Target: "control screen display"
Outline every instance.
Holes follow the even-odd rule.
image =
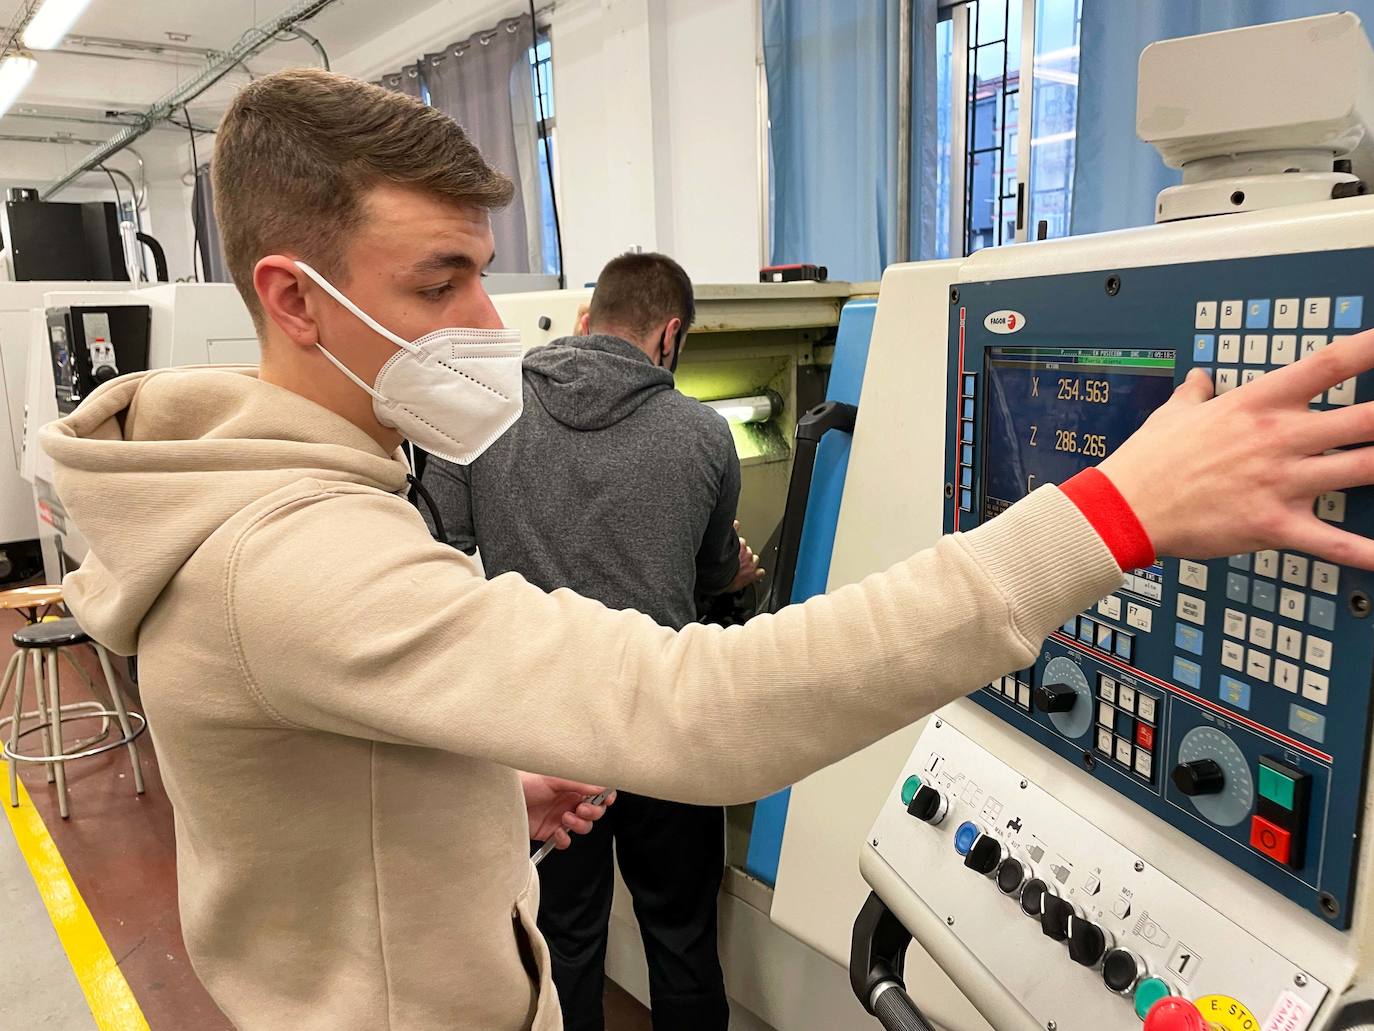
[[[1135,350],[1041,346],[986,349],[986,419],[984,433],[983,519],[991,518],[1045,483],[1061,483],[1105,458],[1142,425],[1146,418],[1169,398],[1174,387],[1175,350]]]

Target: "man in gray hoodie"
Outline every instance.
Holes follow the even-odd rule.
[[[488,578],[514,571],[547,591],[566,587],[615,609],[635,609],[676,630],[696,619],[695,596],[738,590],[762,575],[734,525],[741,470],[728,426],[717,413],[674,389],[674,372],[695,313],[692,285],[684,270],[666,255],[630,253],[611,260],[598,278],[581,337],[564,338],[530,352],[524,360],[524,411],[517,424],[468,467],[429,457],[422,481],[435,500],[447,542],[468,553],[479,550]],[[634,901],[648,961],[655,1031],[726,1031],[728,1010],[716,947],[716,900],[724,870],[723,810],[622,794],[591,834],[542,863],[539,926],[550,946],[554,975],[568,1031],[601,1031],[604,960],[613,887],[612,842]]]

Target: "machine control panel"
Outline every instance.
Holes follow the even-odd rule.
[[[1172,996],[1192,1001],[1203,1014],[1220,1014],[1216,1026],[1306,1031],[1329,989],[1282,954],[1283,941],[1261,941],[1112,838],[1053,795],[987,751],[944,716],[930,721],[878,816],[869,839],[873,848],[1041,1025],[1063,1031],[1125,1031],[1138,1028],[1157,1001]]]
[[[103,383],[120,375],[148,368],[151,309],[146,305],[109,305],[105,306],[72,306],[50,309],[47,315],[49,343],[59,413],[65,415],[75,410],[82,400]]]
[[[1125,574],[1121,588],[1052,633],[1034,667],[999,679],[976,696],[978,704],[1337,928],[1349,928],[1368,750],[1374,645],[1374,576],[1297,552],[1263,551],[1205,562],[1166,560]],[[1352,250],[961,284],[950,298],[945,530],[976,528],[1044,483],[1059,483],[1102,460],[1143,423],[1194,367],[1208,370],[1221,394],[1305,358],[1368,326],[1363,293],[1374,277],[1374,250]],[[1318,517],[1359,534],[1374,536],[1374,492],[1364,489],[1323,495],[1316,504]],[[1317,409],[1335,409],[1374,398],[1374,377],[1364,376],[1336,385],[1311,403]]]

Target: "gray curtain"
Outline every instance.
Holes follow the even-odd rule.
[[[232,279],[227,269],[217,223],[214,214],[210,166],[206,165],[197,170],[193,216],[198,229],[202,281],[231,283]]]
[[[388,73],[376,84],[388,89],[408,95],[416,99],[423,99],[420,78],[420,72],[418,64],[406,65],[398,72]]]
[[[539,215],[540,200],[532,76],[528,55],[533,43],[532,22],[527,16],[507,20],[424,57],[424,72],[431,104],[461,124],[489,164],[512,178],[517,188],[511,205],[491,217],[497,252],[492,271],[518,273],[544,270]]]

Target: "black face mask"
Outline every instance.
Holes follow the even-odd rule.
[[[669,372],[675,374],[679,359],[681,354],[683,341],[683,334],[680,333],[677,340],[673,353],[671,364],[666,365]],[[666,353],[668,346],[668,339],[666,330],[662,342],[662,351]],[[665,367],[665,363],[661,359],[658,366]]]

